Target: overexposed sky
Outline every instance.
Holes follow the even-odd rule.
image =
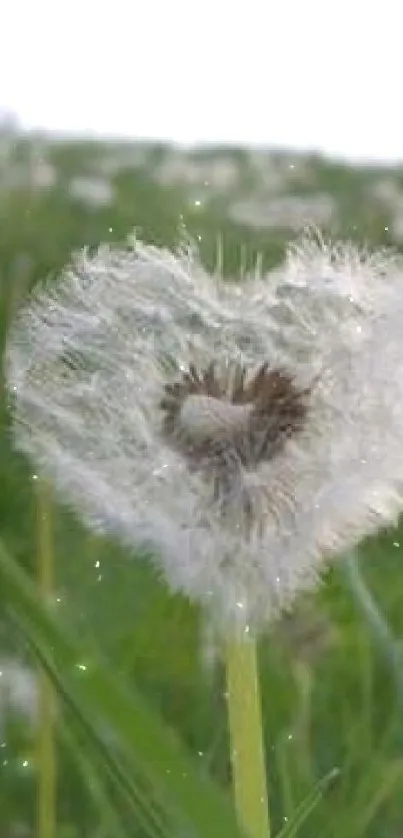
[[[264,146],[307,148],[360,159],[403,159],[402,72],[402,37],[403,9],[398,0],[336,0],[241,0],[238,5],[234,0],[78,0],[15,0],[0,4],[0,109],[14,111],[24,127],[146,138],[168,139],[183,143],[226,141]]]

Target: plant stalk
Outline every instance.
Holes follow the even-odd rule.
[[[232,770],[235,801],[239,824],[249,838],[270,838],[270,826],[265,758],[263,740],[261,698],[259,684],[256,640],[247,634],[232,639],[228,642],[226,651],[227,693]]]

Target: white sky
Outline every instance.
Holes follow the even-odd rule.
[[[184,143],[203,141],[225,141],[319,149],[334,154],[358,158],[403,159],[402,72],[402,39],[403,5],[397,0],[276,0],[249,0],[238,4],[233,0],[122,0],[105,3],[99,0],[4,0],[0,5],[0,109],[11,109],[26,127],[135,137],[168,139]]]

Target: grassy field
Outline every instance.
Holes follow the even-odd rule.
[[[403,169],[355,168],[315,156],[254,153],[241,149],[213,149],[186,153],[163,146],[56,140],[3,133],[0,137],[0,325],[2,346],[12,314],[37,280],[58,271],[75,249],[104,242],[122,242],[134,228],[145,241],[173,246],[186,234],[198,241],[203,260],[210,269],[219,265],[227,276],[240,276],[258,264],[266,269],[279,263],[286,245],[309,222],[335,237],[403,248]],[[403,832],[403,671],[401,652],[403,631],[402,530],[386,533],[362,546],[354,567],[341,562],[325,577],[323,588],[259,642],[273,832],[276,836],[315,783],[335,766],[340,770],[337,779],[297,833],[302,838],[400,838]],[[146,561],[133,561],[116,544],[92,537],[69,512],[53,504],[52,517],[59,619],[79,632],[84,648],[99,647],[109,667],[133,680],[141,694],[178,733],[204,771],[226,789],[229,782],[227,730],[223,680],[209,629],[198,610],[181,598],[171,596]],[[9,615],[6,593],[0,588],[0,835],[9,838],[34,836],[37,761],[33,721],[36,697],[33,663],[24,640]],[[0,536],[8,551],[32,574],[38,551],[38,481],[26,461],[11,450],[7,406],[2,398],[0,440]],[[112,838],[113,833],[101,828],[87,785],[62,740],[58,752],[58,838]],[[124,834],[143,838],[152,833],[127,811]]]

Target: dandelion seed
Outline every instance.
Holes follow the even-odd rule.
[[[354,246],[332,246],[311,237],[289,252],[285,264],[267,277],[255,276],[239,285],[206,275],[192,249],[175,254],[135,242],[123,251],[102,247],[95,255],[81,254],[58,282],[40,287],[17,318],[8,339],[7,378],[13,405],[16,443],[94,529],[118,535],[130,548],[147,547],[161,566],[170,586],[207,605],[214,616],[255,630],[290,606],[300,591],[315,588],[325,563],[381,527],[395,522],[403,504],[403,266],[397,255],[360,253]]]

